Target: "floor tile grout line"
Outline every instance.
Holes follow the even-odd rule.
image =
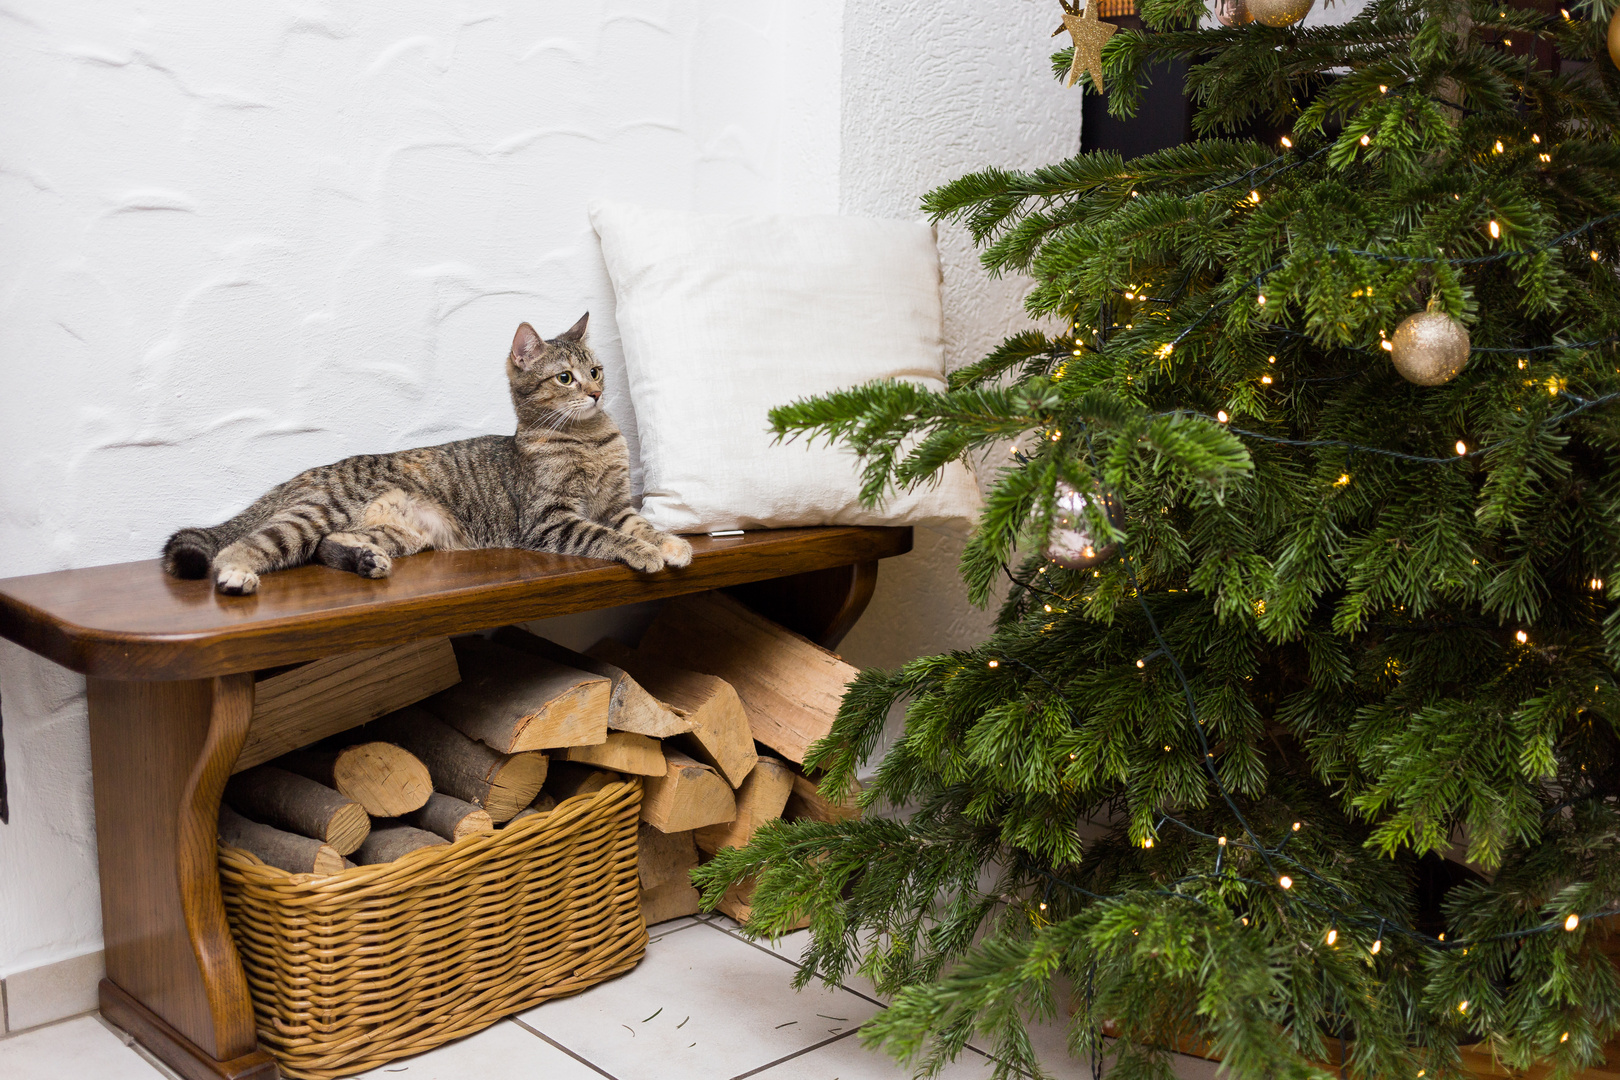
[[[718,931],[770,955],[802,971],[803,965],[786,957],[781,954],[742,935],[726,929],[711,922],[709,925]],[[887,1005],[879,1000],[844,984],[840,983],[837,987],[881,1008],[887,1009]]]
[[[565,1054],[608,1080],[618,1080],[613,1075],[582,1056],[514,1016],[509,1018],[513,1023],[539,1038],[554,1048]]]
[[[860,1029],[858,1027],[806,1047],[731,1078],[731,1080],[744,1080],[781,1064],[817,1050],[855,1034]]]
[[[712,921],[708,921],[708,925],[720,932],[751,946],[788,964],[802,970],[803,965],[789,959],[781,954],[746,937],[719,925]],[[838,988],[846,991],[885,1010],[889,1007],[884,1003],[860,991],[843,984],[837,984]],[[1001,1060],[994,1055],[969,1044],[963,1047],[991,1061],[1001,1064]],[[799,1055],[795,1054],[780,1060],[784,1061]],[[1024,1077],[1030,1075],[1014,1068]],[[844,1036],[839,1036],[826,1042],[831,1042]],[[746,1073],[742,1076],[750,1076],[755,1073]],[[732,1080],[743,1080],[739,1077]],[[773,1061],[772,1065],[780,1063]],[[770,1066],[761,1066],[765,1068]]]
[[[648,945],[679,932],[701,925],[707,925],[707,921],[694,921],[683,926],[677,927],[660,933],[655,936],[649,935]]]

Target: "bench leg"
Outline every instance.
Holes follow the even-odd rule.
[[[870,601],[875,587],[878,564],[876,560],[735,586],[726,590],[759,613],[829,649],[834,649],[857,621]]]
[[[247,982],[227,926],[218,880],[216,843],[217,813],[223,789],[246,736],[253,705],[252,675],[240,674],[209,679],[163,682],[89,680],[88,697],[107,979],[102,985],[101,1002],[106,1016],[189,1080],[272,1080],[278,1073],[273,1059],[258,1049]]]

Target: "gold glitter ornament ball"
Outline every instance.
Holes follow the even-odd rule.
[[[1432,308],[1409,316],[1398,326],[1391,341],[1393,363],[1403,377],[1416,385],[1431,386],[1444,384],[1456,376],[1466,365],[1470,350],[1470,339],[1466,328],[1443,312]]]
[[[1218,22],[1225,27],[1243,26],[1253,20],[1247,9],[1246,0],[1214,0],[1213,11]]]
[[[1620,68],[1620,8],[1617,8],[1611,18],[1607,32],[1607,45],[1611,61]]]
[[[1313,7],[1314,0],[1244,0],[1244,6],[1249,19],[1277,29],[1297,23],[1305,17]]]
[[[1114,542],[1101,543],[1093,535],[1091,520],[1086,510],[1098,499],[1109,521],[1117,528],[1123,524],[1117,502],[1107,495],[1087,496],[1060,479],[1057,484],[1052,528],[1042,555],[1061,566],[1074,570],[1090,568],[1110,559],[1118,548]]]

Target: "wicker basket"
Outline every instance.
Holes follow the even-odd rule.
[[[236,849],[220,848],[222,890],[230,926],[246,971],[261,1041],[290,1077],[331,1080],[439,1046],[548,999],[572,994],[632,968],[644,954],[647,936],[639,904],[635,843],[642,787],[637,779],[564,801],[554,811],[519,821],[508,828],[409,853],[392,863],[358,867],[331,876],[291,875]]]

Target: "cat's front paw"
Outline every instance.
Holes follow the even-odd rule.
[[[354,572],[365,578],[378,579],[390,576],[391,570],[391,556],[377,549],[364,548],[356,552]]]
[[[622,556],[622,560],[633,569],[643,573],[655,573],[664,569],[665,562],[658,549],[652,545],[641,541],[634,541]]]
[[[682,568],[688,566],[692,560],[692,547],[687,540],[679,536],[666,534],[657,548],[667,567],[674,568]]]
[[[246,569],[226,567],[220,567],[217,573],[216,585],[219,592],[229,595],[250,595],[256,593],[259,586],[259,578],[257,574]]]

